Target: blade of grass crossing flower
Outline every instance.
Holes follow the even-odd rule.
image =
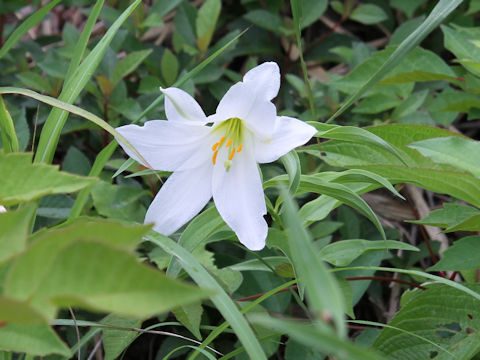
[[[180,87],[184,83],[193,77],[197,74],[211,62],[217,57],[221,54],[247,32],[249,28],[247,28],[240,33],[227,43],[208,57],[182,77],[173,84],[172,87]],[[163,93],[162,93],[132,122],[134,124],[138,122],[152,110],[160,104],[164,97]]]
[[[110,158],[119,144],[115,141],[112,141],[103,149],[96,158],[89,174],[89,176],[95,177],[99,176],[104,167],[106,163]],[[68,218],[73,219],[77,217],[81,214],[83,208],[88,198],[89,192],[90,194],[91,187],[88,187],[80,191],[70,212]]]
[[[100,62],[109,45],[122,24],[135,9],[140,4],[141,0],[136,0],[130,5],[112,25],[100,41],[75,71],[69,80],[67,86],[64,86],[59,97],[60,100],[67,103],[73,103],[90,79]],[[53,109],[50,113],[44,125],[41,133],[36,155],[34,161],[37,162],[51,162],[60,137],[61,131],[67,119],[68,113],[59,109]]]
[[[135,154],[140,159],[146,164],[148,165],[148,163],[123,136],[119,133],[109,124],[97,116],[83,109],[76,106],[45,95],[41,95],[33,91],[26,89],[10,87],[0,87],[0,94],[18,94],[30,97],[55,107],[80,116],[94,123],[110,133],[113,136],[119,139],[129,147]]]
[[[292,261],[300,280],[304,283],[309,306],[315,316],[319,318],[331,318],[336,327],[338,335],[342,337],[346,337],[346,327],[344,318],[345,310],[345,302],[340,288],[334,278],[328,271],[325,265],[319,258],[311,240],[299,217],[297,208],[290,196],[284,191],[284,221],[289,242],[294,245],[290,247],[292,259]]]
[[[72,58],[69,65],[65,79],[64,87],[68,87],[74,73],[81,61],[85,52],[91,33],[97,20],[104,3],[104,0],[98,0],[92,10],[88,18],[83,30],[77,43],[74,50]]]
[[[267,292],[257,299],[256,299],[245,307],[240,310],[243,315],[265,300],[276,294],[282,290],[287,288],[297,283],[297,280],[292,280],[279,286]],[[222,324],[216,327],[201,344],[200,348],[204,349],[217,337],[224,331],[228,328],[229,324],[227,321]],[[194,360],[198,356],[198,352],[193,352],[188,358],[187,360]]]
[[[415,270],[410,270],[404,269],[383,267],[365,266],[358,266],[356,267],[348,267],[331,269],[331,272],[351,270],[372,270],[392,272],[407,274],[421,277],[435,281],[449,286],[457,289],[470,295],[476,299],[480,301],[480,294],[456,282],[442,277],[419,271]]]
[[[305,62],[303,56],[303,52],[301,34],[300,19],[301,21],[302,6],[299,0],[291,0],[291,7],[294,24],[296,38],[303,75],[309,103],[312,115],[312,120],[315,121],[316,119],[316,113],[313,95],[308,77],[308,74]]]
[[[168,253],[176,257],[181,263],[184,269],[200,287],[213,290],[215,293],[210,298],[225,319],[230,325],[235,332],[242,345],[245,347],[250,358],[260,360],[267,359],[263,350],[250,326],[233,301],[213,277],[208,272],[195,258],[192,254],[187,251],[171,239],[152,231],[145,239],[160,247]]]
[[[24,21],[21,25],[16,28],[6,41],[3,46],[0,50],[0,60],[29,30],[35,26],[40,23],[44,16],[46,16],[51,9],[58,4],[62,0],[53,0],[48,4],[37,11],[36,11]]]
[[[403,41],[400,44],[387,60],[370,78],[363,86],[350,97],[347,100],[326,122],[327,123],[331,122],[340,115],[358,99],[358,98],[379,81],[391,70],[416,46],[431,32],[454,10],[464,1],[462,0],[440,0],[429,15],[422,24]]]
[[[13,121],[9,112],[2,97],[0,95],[0,130],[2,137],[3,147],[5,152],[19,152],[19,145]]]
[[[361,325],[376,326],[380,327],[393,329],[419,339],[434,346],[442,351],[447,353],[448,354],[453,358],[458,359],[458,357],[457,357],[446,349],[444,348],[432,341],[427,338],[421,336],[417,334],[400,328],[386,324],[371,321],[359,320],[347,320],[348,323],[358,324]]]

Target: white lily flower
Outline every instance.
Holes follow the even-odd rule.
[[[155,120],[146,122],[144,126],[128,125],[117,128],[118,132],[129,141],[154,170],[174,171],[154,199],[146,214],[145,223],[154,223],[154,230],[165,235],[170,235],[200,212],[212,197],[220,215],[237,236],[240,242],[252,250],[261,250],[265,245],[268,228],[263,216],[267,213],[261,179],[256,163],[272,162],[296,147],[305,144],[316,132],[315,128],[298,119],[277,115],[275,105],[270,101],[277,95],[280,84],[280,73],[276,62],[266,62],[247,72],[242,81],[232,86],[221,100],[214,115],[207,117],[199,105],[189,94],[177,88],[161,89],[165,95],[165,110],[168,120]],[[129,156],[142,163],[129,148],[120,142],[123,148]]]
[[[0,205],[0,213],[2,213],[7,212],[6,208],[4,206]]]

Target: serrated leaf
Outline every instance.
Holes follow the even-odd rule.
[[[150,55],[152,51],[150,48],[146,50],[142,50],[133,52],[129,54],[122,59],[116,64],[111,77],[112,89],[116,86],[120,80],[133,71]]]
[[[15,211],[11,211],[0,213],[0,263],[21,252],[25,247],[27,238],[31,228],[36,208],[32,205],[28,205]]]
[[[336,266],[346,266],[362,254],[367,252],[394,249],[399,249],[411,251],[419,251],[419,249],[411,245],[402,242],[389,240],[376,241],[356,239],[349,239],[335,242],[326,246],[321,249],[319,254],[322,259]]]
[[[454,242],[452,246],[447,249],[443,252],[443,257],[434,265],[429,268],[428,271],[450,270],[457,271],[478,269],[480,262],[480,236],[468,236]]]
[[[7,324],[7,325],[0,327],[0,350],[24,353],[35,356],[43,356],[53,354],[57,354],[69,358],[70,356],[70,349],[66,346],[49,326],[45,325],[19,325]]]
[[[480,349],[479,335],[480,331],[480,323],[479,300],[467,294],[449,286],[441,284],[430,287],[412,299],[398,312],[389,325],[420,335],[425,338],[442,347],[444,351],[428,342],[405,333],[401,333],[393,329],[387,328],[382,331],[373,346],[391,359],[407,359],[416,360],[433,358],[437,360],[462,359],[471,359]],[[479,285],[468,285],[470,289],[478,292],[480,289]]]
[[[0,151],[0,173],[10,175],[0,177],[0,203],[6,206],[33,200],[48,194],[53,194],[75,192],[92,184],[97,181],[95,178],[82,177],[60,172],[57,165],[31,164],[32,154],[26,153],[20,153],[4,154]]]

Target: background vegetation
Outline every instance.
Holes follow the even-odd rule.
[[[201,357],[211,359],[478,359],[480,350],[480,210],[480,146],[477,141],[480,111],[480,40],[478,0],[302,0],[196,0],[96,0],[4,0],[0,4],[0,204],[7,209],[0,214],[0,359],[165,359]],[[211,204],[185,227],[168,239],[142,225],[147,207],[169,173],[152,171],[127,158],[117,145],[115,126],[166,118],[159,87],[178,86],[193,95],[208,115],[212,114],[227,89],[249,69],[265,61],[277,61],[282,73],[281,91],[275,101],[279,113],[307,121],[319,130],[314,140],[274,163],[261,166],[268,209],[269,234],[265,250],[253,253],[242,246]]]

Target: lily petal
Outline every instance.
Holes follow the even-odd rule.
[[[195,123],[202,125],[206,123],[207,119],[205,114],[195,99],[186,92],[178,88],[171,87],[166,89],[160,88],[160,89],[165,95],[165,110],[168,120],[174,122],[182,122]]]
[[[262,185],[258,169],[253,156],[253,152],[248,150],[249,146],[246,146],[244,151],[236,155],[228,172],[223,165],[224,155],[221,162],[214,166],[212,184],[214,202],[221,216],[228,225],[236,234],[240,242],[251,250],[260,250],[265,246],[265,242],[268,230],[268,226],[263,217],[266,213],[266,209]]]
[[[276,115],[276,108],[271,102],[263,97],[257,96],[257,89],[254,81],[246,83],[240,82],[232,86],[221,100],[217,108],[216,113],[212,118],[216,120],[221,121],[231,118],[239,118],[244,121],[246,127],[259,136],[266,138],[270,137],[274,131]]]
[[[210,155],[209,144],[206,144],[207,136],[211,129],[206,126],[191,126],[163,120],[153,120],[145,123],[144,126],[130,125],[123,126],[116,129],[119,133],[125,137],[153,168],[157,170],[174,171],[180,168],[185,169],[196,167],[202,162],[206,161]],[[142,163],[128,146],[119,141],[119,143],[128,155],[137,161]]]
[[[258,163],[266,163],[273,162],[293,149],[309,141],[317,131],[313,126],[309,125],[302,121],[291,117],[282,116],[277,118],[275,130],[271,139],[267,141],[257,138],[255,144],[255,158]]]
[[[145,217],[145,223],[155,223],[153,229],[158,232],[165,235],[169,235],[177,230],[191,219],[202,210],[212,196],[211,186],[212,172],[212,166],[202,166],[191,170],[174,172],[168,179],[162,187],[150,206]]]
[[[244,75],[243,81],[246,83],[253,83],[258,92],[257,95],[260,96],[269,101],[276,97],[278,93],[280,86],[280,73],[278,65],[274,62],[266,62],[255,67],[249,71]]]

